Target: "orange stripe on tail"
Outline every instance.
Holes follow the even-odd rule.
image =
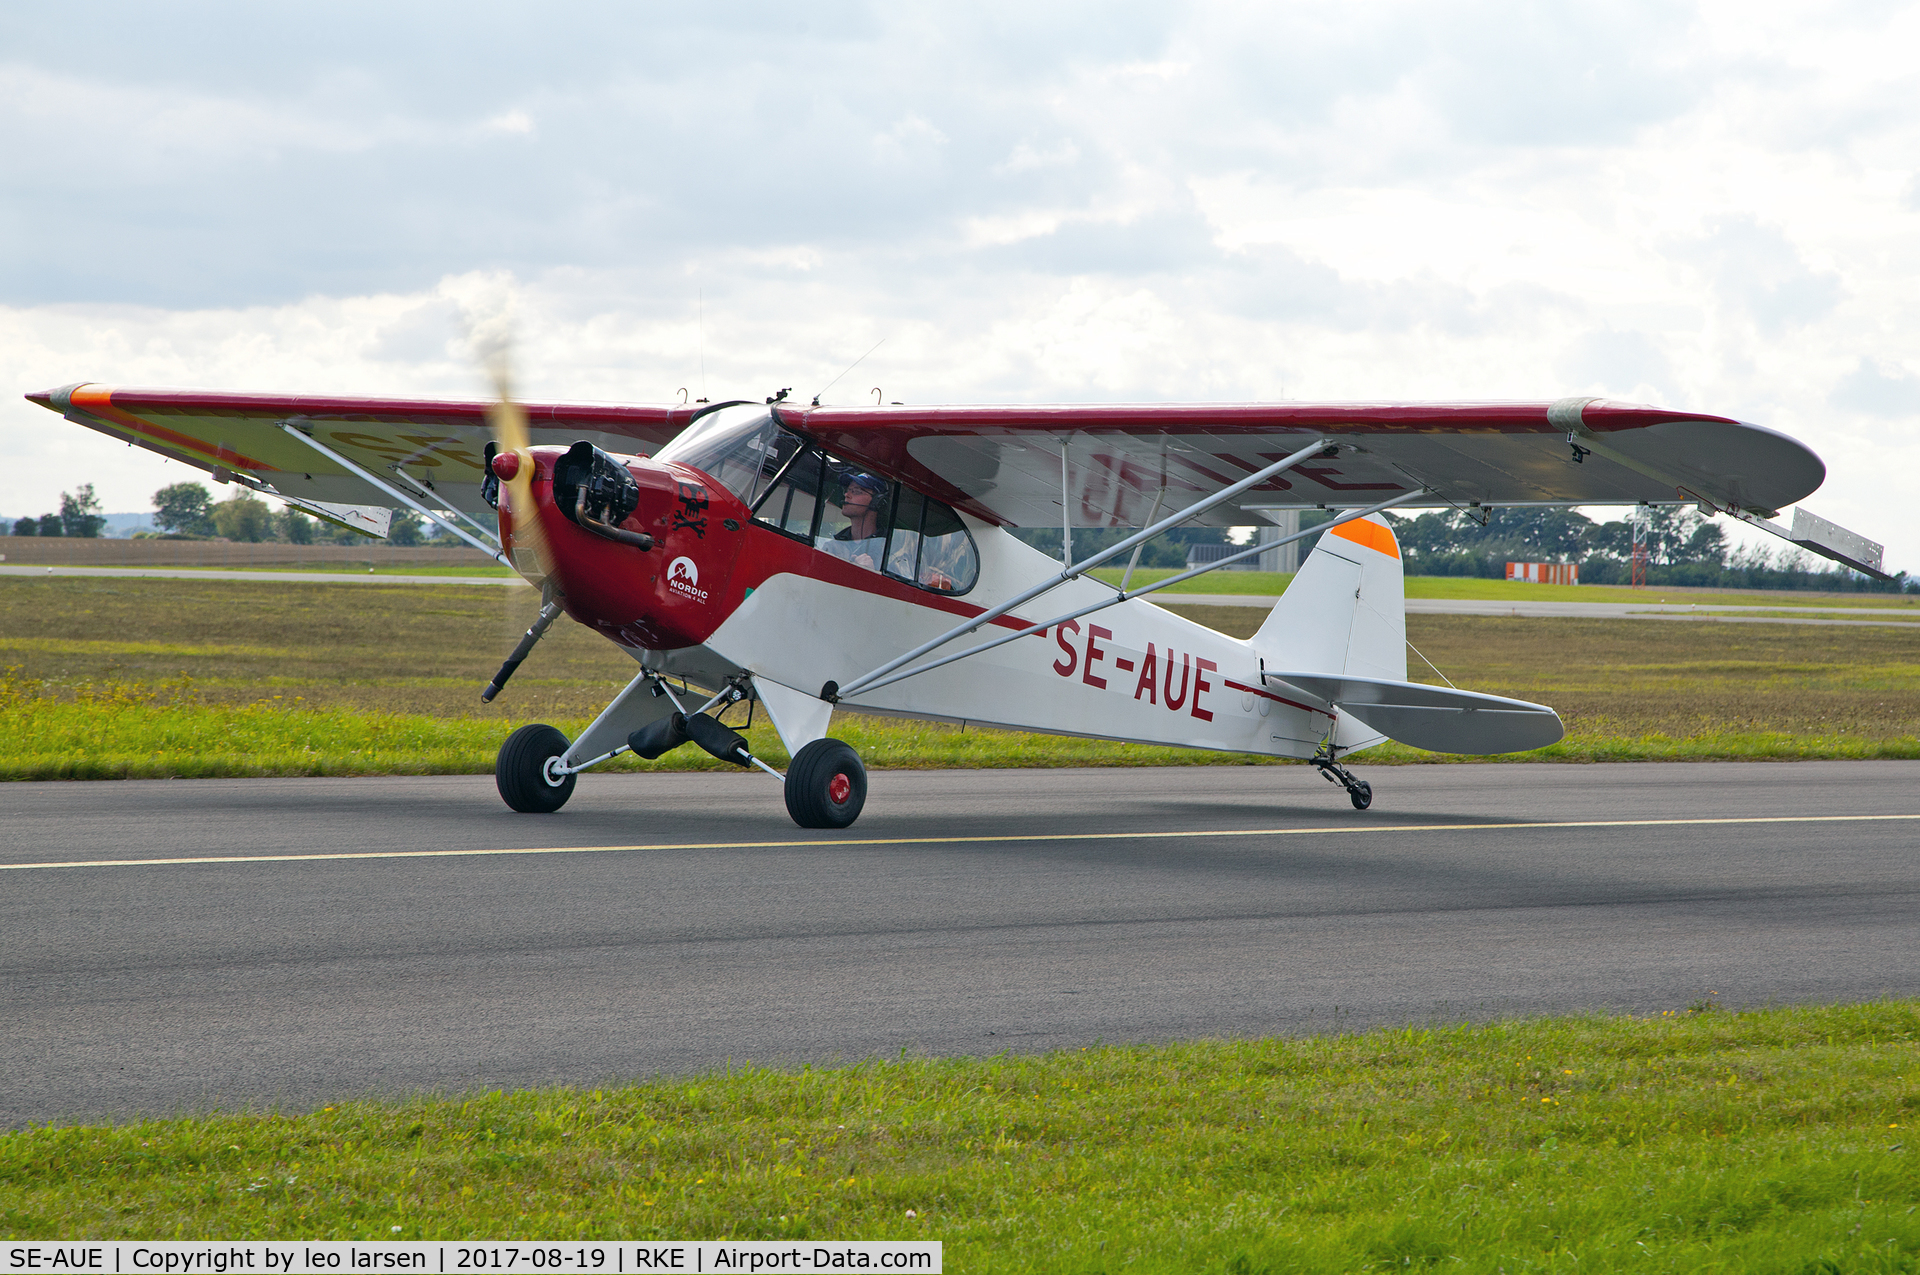
[[[1396,540],[1389,528],[1366,519],[1358,519],[1333,528],[1329,534],[1336,536],[1377,551],[1387,556],[1398,559],[1400,555]]]

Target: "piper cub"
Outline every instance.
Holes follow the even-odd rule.
[[[651,760],[686,745],[779,779],[791,817],[804,828],[846,828],[862,813],[869,781],[859,756],[829,733],[835,709],[1307,760],[1365,810],[1373,792],[1344,759],[1387,738],[1438,752],[1489,754],[1536,749],[1562,738],[1560,718],[1544,705],[1408,680],[1402,562],[1386,509],[1686,504],[1757,526],[1857,570],[1881,577],[1881,547],[1796,508],[1791,528],[1771,521],[1821,485],[1824,464],[1797,440],[1729,418],[1579,397],[1550,402],[861,407],[799,405],[782,392],[764,400],[661,406],[269,395],[78,384],[27,396],[68,419],[378,538],[397,509],[410,509],[508,565],[542,591],[541,613],[481,696],[490,702],[562,613],[632,655],[639,671],[576,740],[547,725],[525,725],[504,740],[495,766],[499,794],[516,812],[558,812],[583,771],[627,751]],[[1153,604],[1146,595],[1311,534],[1321,538],[1254,637],[1233,640]],[[1131,584],[1141,546],[1175,526],[1279,523],[1312,508],[1334,519],[1149,584]],[[766,712],[792,759],[783,776],[718,715],[743,701]],[[1074,528],[1140,528],[1108,548],[1075,557]],[[1058,562],[1009,534],[1026,526],[1060,526],[1064,550]],[[1118,585],[1087,573],[1126,560]]]

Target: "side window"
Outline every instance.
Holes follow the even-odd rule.
[[[755,514],[756,520],[796,536],[810,537],[813,532],[821,488],[823,458],[816,449],[809,448],[792,463],[763,499]]]
[[[828,498],[824,506],[815,547],[869,570],[880,571],[884,563],[895,485],[862,470],[829,461],[827,482]]]
[[[974,588],[979,576],[978,549],[955,511],[908,488],[826,456],[808,444],[760,500],[754,520],[810,542],[819,551],[943,594],[963,594]],[[795,436],[784,433],[766,445],[770,453],[792,439],[785,452],[801,445]]]
[[[921,528],[918,565],[915,581],[923,587],[951,594],[965,594],[977,583],[979,571],[978,551],[960,519],[947,505],[927,500]]]
[[[886,572],[909,581],[916,581],[920,547],[920,526],[927,501],[919,492],[899,486],[895,502],[890,544],[888,549]]]

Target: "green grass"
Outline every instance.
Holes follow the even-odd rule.
[[[14,666],[0,699],[0,777],[67,778],[489,772],[499,743],[517,724],[539,720],[576,734],[632,674],[632,660],[578,624],[559,624],[499,700],[481,706],[478,694],[539,604],[533,591],[484,587],[0,577],[0,668]],[[1512,760],[1907,758],[1920,756],[1920,629],[1673,624],[1641,621],[1410,616],[1411,641],[1461,686],[1554,705],[1570,730],[1562,744]],[[1261,764],[1233,755],[839,715],[833,728],[876,767]],[[1182,614],[1236,636],[1248,636],[1265,616],[1258,608],[1185,605]],[[1365,765],[1457,759],[1388,744],[1359,755]],[[619,768],[709,768],[723,764],[686,748],[655,764],[618,760]],[[786,763],[776,738],[762,726],[751,737],[774,765]],[[1436,680],[1418,658],[1409,658],[1415,680]]]
[[[43,780],[492,773],[500,742],[526,718],[480,719],[345,709],[308,709],[279,697],[252,704],[196,704],[190,685],[167,687],[92,686],[64,699],[0,679],[0,732],[9,742],[0,752],[0,780]],[[945,725],[841,713],[834,719],[833,734],[852,745],[871,769],[1295,764],[1263,757]],[[1354,755],[1354,763],[1369,766],[1436,762],[1886,759],[1920,759],[1920,739],[1724,730],[1678,737],[1657,731],[1633,736],[1578,732],[1545,749],[1493,758],[1432,753],[1390,742]],[[731,767],[689,746],[651,763],[626,755],[595,768],[601,772],[724,770]],[[753,751],[778,769],[790,760],[778,737],[760,718],[747,733]],[[541,717],[574,738],[591,717]]]
[[[947,1270],[1261,1272],[1421,1269],[1476,1271],[1912,1271],[1920,1268],[1920,1184],[1913,1124],[1920,1114],[1920,1003],[1726,1012],[1705,988],[1695,1006],[1644,1017],[1584,1017],[1287,1039],[1085,1049],[1032,1057],[880,1061],[798,1072],[751,1067],[620,1087],[341,1103],[311,1112],[253,1112],[99,1127],[31,1128],[0,1137],[0,1230],[18,1238],[535,1238],[942,1239]]]

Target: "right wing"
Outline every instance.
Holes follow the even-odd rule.
[[[1590,399],[1551,402],[1186,404],[775,408],[784,422],[850,458],[993,522],[1022,526],[1061,526],[1066,505],[1074,526],[1137,527],[1217,492],[1323,436],[1339,446],[1339,455],[1269,480],[1199,517],[1208,526],[1258,525],[1267,509],[1362,506],[1423,489],[1431,493],[1406,507],[1697,503],[1769,517],[1818,488],[1826,474],[1821,460],[1803,444],[1765,428],[1717,416]]]

